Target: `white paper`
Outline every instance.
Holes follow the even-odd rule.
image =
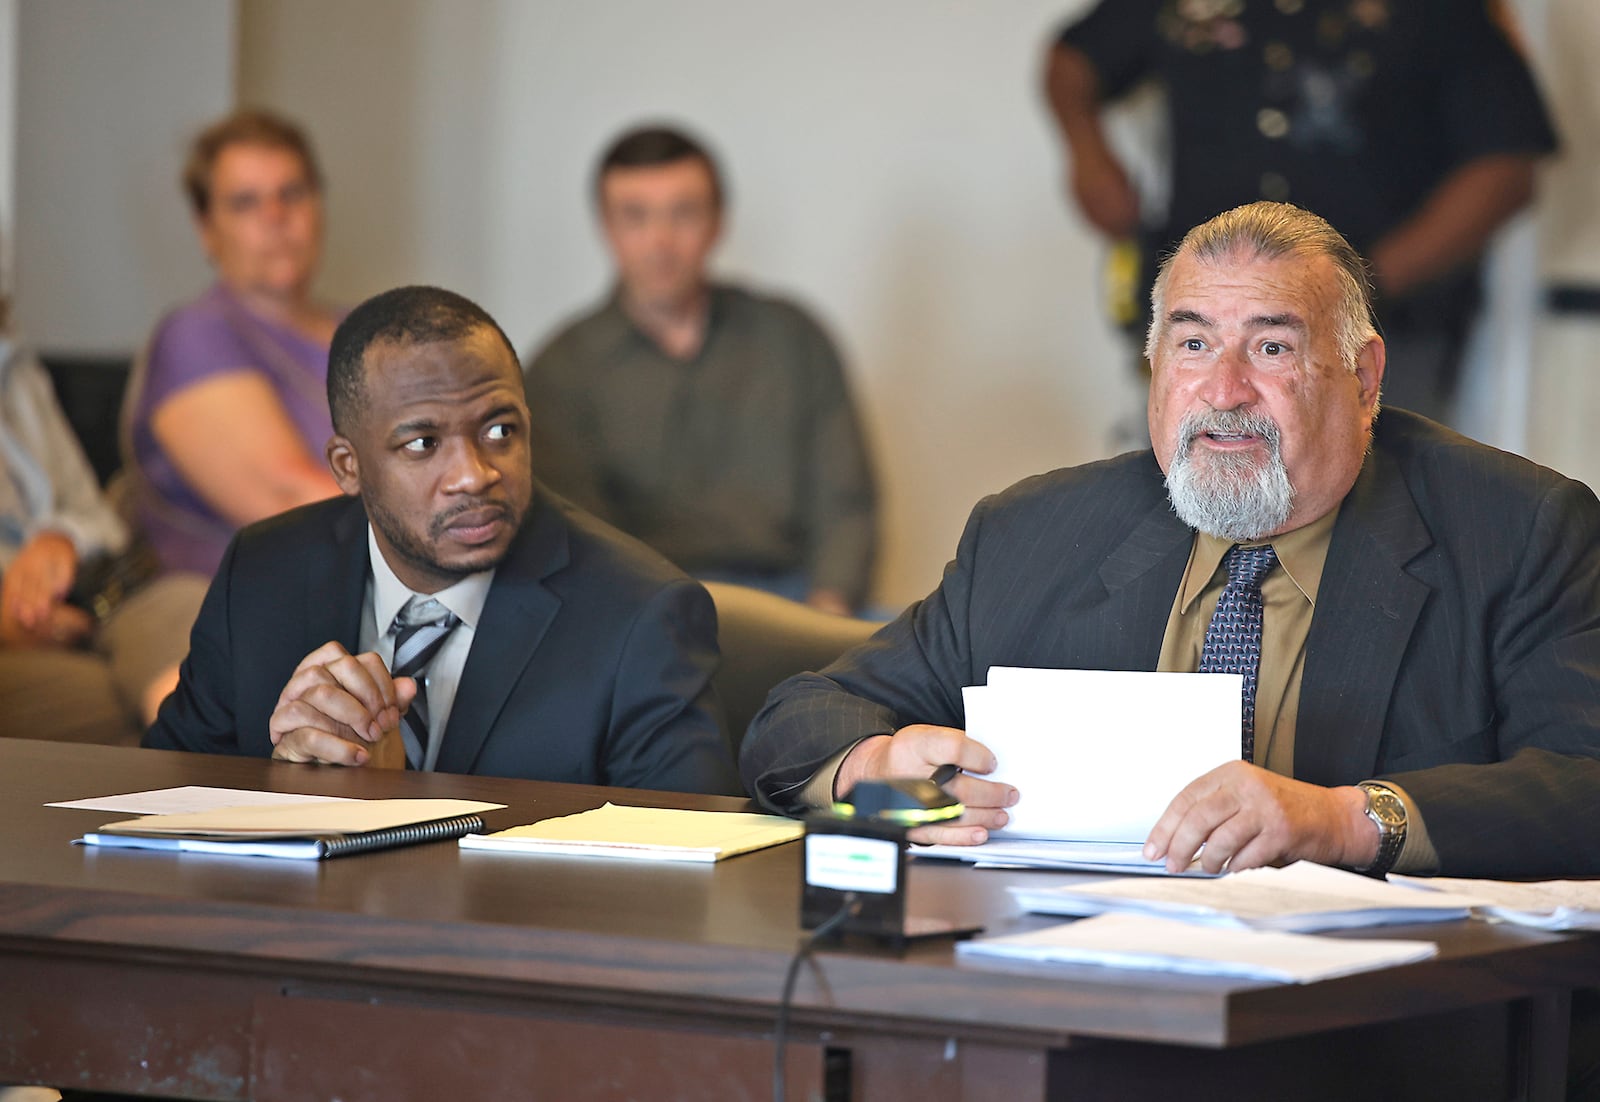
[[[1279,982],[1306,983],[1426,959],[1437,955],[1437,945],[1425,941],[1320,937],[1315,935],[1217,928],[1137,914],[1106,914],[1022,934],[963,942],[956,947],[959,960],[994,958],[1097,965],[1117,968],[1223,976]]]
[[[208,812],[227,807],[254,806],[270,806],[304,803],[351,801],[344,797],[236,789],[202,786],[183,786],[173,788],[99,797],[67,802],[48,803],[44,806],[109,811],[128,814],[142,815]]]
[[[1241,675],[991,667],[987,685],[964,688],[967,733],[995,753],[999,766],[989,778],[1014,785],[1021,795],[1006,829],[994,833],[997,839],[1022,837],[1142,843],[1173,797],[1191,781],[1240,754]]]
[[[1482,898],[1463,894],[1418,892],[1411,888],[1308,862],[1299,862],[1283,868],[1258,868],[1207,880],[1128,878],[1041,888],[1024,886],[1012,887],[1012,894],[1024,908],[1038,913],[1088,915],[1112,912],[1142,913],[1214,926],[1303,932],[1394,924],[1462,920]]]
[[[1600,930],[1600,881],[1561,880],[1526,882],[1430,877],[1393,877],[1409,887],[1466,894],[1477,898],[1481,903],[1476,909],[1479,915],[1511,923],[1551,930],[1583,929]]]
[[[1119,875],[1167,876],[1164,861],[1149,862],[1142,857],[1142,842],[1106,842],[1011,838],[998,834],[994,839],[980,846],[935,845],[914,847],[911,853],[917,857],[965,861],[979,867],[1004,868],[1031,868],[1112,873]],[[1202,870],[1196,861],[1183,876],[1212,876]]]

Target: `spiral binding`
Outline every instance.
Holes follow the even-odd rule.
[[[455,817],[359,833],[321,838],[317,839],[318,857],[324,858],[420,843],[459,838],[469,833],[484,831],[484,823],[480,815],[465,815]]]

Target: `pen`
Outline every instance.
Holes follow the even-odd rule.
[[[942,786],[952,780],[961,773],[961,769],[955,764],[947,763],[936,768],[930,779],[937,785]]]

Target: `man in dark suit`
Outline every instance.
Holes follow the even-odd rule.
[[[234,538],[202,607],[179,684],[143,741],[146,746],[359,766],[386,756],[399,739],[411,768],[686,791],[739,791],[709,682],[717,661],[714,609],[705,591],[662,557],[545,491],[532,480],[524,388],[516,354],[497,324],[473,302],[437,288],[411,287],[380,294],[351,312],[333,337],[327,386],[335,430],[327,459],[346,497],[299,508],[246,529]]]
[[[742,746],[744,779],[765,802],[787,811],[826,801],[865,777],[926,776],[947,761],[966,771],[950,785],[969,810],[960,822],[915,833],[917,840],[972,844],[1006,823],[1018,790],[983,778],[994,756],[965,733],[961,686],[984,683],[990,665],[1185,671],[1205,669],[1229,589],[1260,587],[1251,759],[1229,762],[1179,791],[1145,843],[1146,857],[1181,869],[1199,852],[1207,870],[1311,860],[1361,869],[1530,877],[1600,874],[1592,827],[1600,813],[1600,505],[1586,487],[1397,409],[1377,418],[1385,346],[1372,327],[1363,261],[1325,221],[1288,205],[1260,203],[1225,213],[1192,231],[1159,275],[1148,349],[1154,372],[1149,418],[1154,450],[1036,477],[979,504],[937,591],[824,672],[791,679],[773,693]],[[1230,563],[1264,555],[1264,580],[1235,582]],[[1066,778],[1030,798],[1063,798],[1090,778]]]

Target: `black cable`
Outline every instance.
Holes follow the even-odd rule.
[[[801,963],[811,958],[817,943],[832,933],[847,919],[859,913],[861,906],[853,892],[847,892],[839,910],[800,940],[787,968],[776,1019],[774,1041],[773,1102],[786,1102],[785,1053],[790,1006]]]

